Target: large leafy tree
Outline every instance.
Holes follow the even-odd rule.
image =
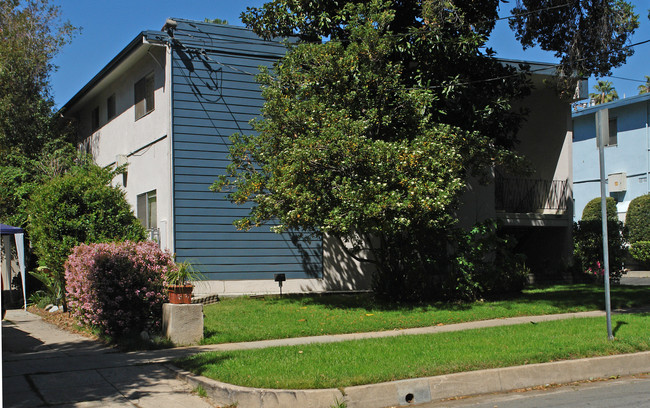
[[[518,0],[513,12],[516,17],[510,21],[510,26],[515,32],[517,38],[525,48],[537,45],[544,50],[553,51],[561,61],[561,71],[566,75],[576,74],[587,77],[591,75],[604,76],[611,72],[611,68],[622,65],[634,51],[629,45],[630,39],[635,30],[639,26],[638,15],[634,13],[634,6],[623,0]]]
[[[75,31],[69,23],[60,21],[60,11],[58,7],[49,4],[49,0],[1,0],[0,6],[0,147],[4,153],[17,152],[31,158],[39,154],[50,138],[51,132],[52,102],[49,90],[49,76],[53,69],[52,59]]]
[[[214,189],[230,192],[232,201],[254,203],[250,215],[236,222],[243,229],[278,219],[277,230],[297,229],[329,234],[344,241],[353,257],[377,264],[379,278],[374,289],[397,298],[435,297],[442,275],[453,268],[448,251],[453,245],[455,212],[468,175],[486,176],[494,165],[513,167],[522,161],[513,151],[523,112],[513,110],[512,103],[530,91],[525,68],[505,65],[493,58],[495,52],[484,48],[497,16],[499,0],[471,1],[338,1],[276,0],[243,14],[243,20],[264,38],[293,35],[301,39],[271,71],[263,71],[259,78],[266,101],[262,119],[254,123],[257,135],[234,135],[231,151],[232,164],[227,175],[215,182]]]
[[[68,42],[75,30],[69,23],[61,21],[59,8],[50,4],[50,0],[0,0],[0,154],[3,159],[0,165],[0,221],[25,226],[27,218],[25,204],[30,194],[39,183],[55,174],[59,174],[70,166],[75,153],[68,141],[69,128],[55,117],[49,85],[49,75],[55,68],[52,63],[53,56]]]

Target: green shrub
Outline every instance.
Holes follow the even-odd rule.
[[[64,298],[64,290],[59,279],[46,267],[41,266],[35,271],[31,271],[28,273],[42,283],[43,289],[34,292],[30,298],[30,302],[42,308],[48,304],[61,305]]]
[[[588,202],[585,206],[583,210],[582,217],[582,221],[599,221],[602,219],[601,214],[601,198],[594,198]],[[611,197],[606,197],[606,203],[607,219],[611,221],[618,221],[618,213],[615,199]]]
[[[636,260],[643,263],[650,263],[650,241],[638,241],[631,244],[629,250],[630,255]]]
[[[626,225],[628,236],[629,243],[635,243],[639,241],[650,241],[650,194],[646,194],[635,198],[630,202],[626,217]]]
[[[64,264],[70,253],[72,248],[82,243],[88,243],[129,240],[138,241],[145,239],[144,228],[133,214],[122,190],[109,184],[115,173],[94,165],[76,168],[69,173],[52,179],[41,187],[32,196],[28,205],[29,220],[28,229],[30,233],[32,246],[39,258],[39,264],[48,267],[65,288]],[[63,305],[67,307],[64,298]]]
[[[517,294],[525,287],[530,270],[524,265],[524,256],[515,252],[516,242],[514,238],[500,234],[496,222],[490,220],[477,225],[461,237],[456,255],[452,262],[452,273],[449,280],[445,284],[445,293],[449,300],[462,300],[471,301],[485,298],[492,299]]]
[[[574,224],[573,239],[574,237],[574,258],[580,270],[594,278],[598,278],[603,276],[604,272],[602,230],[602,224],[600,220],[584,220]],[[625,242],[623,235],[623,224],[617,220],[608,220],[608,239],[609,259],[610,281],[617,283],[624,272],[623,267],[623,261],[626,253]]]

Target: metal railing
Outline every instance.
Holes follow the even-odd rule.
[[[521,178],[509,178],[497,174],[495,178],[495,206],[497,211],[503,211],[513,213],[529,213],[549,210],[562,211],[566,211],[569,197],[568,184],[568,180],[552,180]]]

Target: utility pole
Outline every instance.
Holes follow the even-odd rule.
[[[602,224],[603,246],[604,276],[605,300],[608,338],[610,340],[614,339],[612,330],[611,317],[610,285],[609,276],[609,260],[608,239],[606,193],[606,181],[605,168],[604,149],[605,143],[609,143],[609,123],[608,108],[597,111],[595,116],[596,124],[596,133],[599,152],[600,174],[601,196],[601,218]]]

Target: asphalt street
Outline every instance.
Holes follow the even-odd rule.
[[[539,390],[486,395],[458,400],[415,405],[414,408],[547,408],[650,408],[650,376],[646,375],[612,380],[578,383]]]

